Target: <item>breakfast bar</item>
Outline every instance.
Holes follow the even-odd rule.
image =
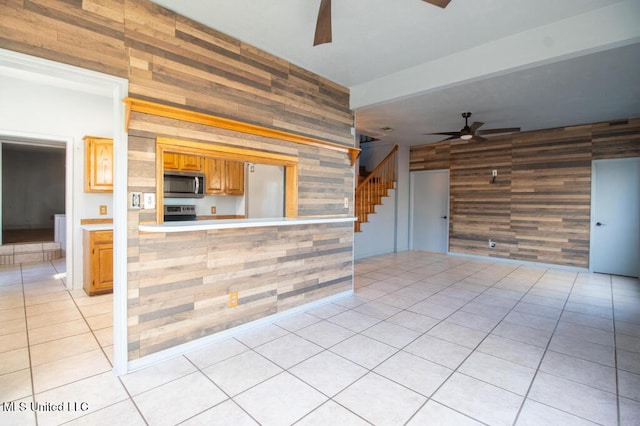
[[[282,226],[305,225],[354,222],[356,217],[300,217],[298,218],[268,218],[246,219],[234,219],[194,221],[174,222],[166,222],[162,224],[143,224],[139,225],[139,230],[143,232],[159,232],[166,233],[196,231],[220,229],[231,229]]]

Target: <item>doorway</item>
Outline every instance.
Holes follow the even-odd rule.
[[[65,229],[55,229],[61,227],[62,221],[58,219],[65,214],[65,174],[66,148],[64,143],[55,144],[44,141],[22,141],[8,142],[2,141],[2,244],[42,242],[53,242]]]
[[[631,158],[627,159],[605,160],[593,160],[592,175],[592,199],[590,263],[593,272],[636,277],[640,276],[640,158]]]
[[[442,253],[448,253],[449,221],[449,170],[435,170],[431,171],[412,172],[410,180],[410,247],[414,250],[423,250]]]
[[[105,98],[103,117],[109,117],[102,128],[93,130],[99,133],[112,133],[114,142],[114,184],[113,203],[114,251],[113,336],[114,351],[113,356],[114,371],[119,375],[127,372],[127,254],[127,162],[128,142],[125,127],[125,110],[123,99],[127,96],[128,82],[124,79],[11,51],[0,49],[0,81],[4,82],[2,103],[0,101],[0,134],[12,138],[44,139],[64,142],[66,147],[66,174],[67,190],[65,204],[68,225],[66,230],[67,252],[67,272],[66,285],[68,289],[80,287],[73,284],[82,281],[82,274],[74,274],[74,268],[82,263],[80,218],[86,215],[81,201],[83,169],[81,161],[73,161],[83,156],[74,156],[74,144],[89,133],[82,129],[72,130],[68,121],[62,122],[55,117],[66,113],[69,104],[76,107],[71,123],[74,127],[83,125],[87,114],[91,113],[84,103],[76,99],[73,94],[88,94]],[[42,99],[43,94],[63,90],[71,96],[46,96],[53,104],[52,113],[44,113],[36,118],[32,112],[24,114],[24,108],[16,108],[14,103],[8,102],[10,93],[24,104],[25,92],[17,89],[26,85],[29,95]],[[9,79],[20,83],[14,87],[6,84]],[[34,129],[34,123],[45,127]],[[41,101],[32,103],[41,107]]]

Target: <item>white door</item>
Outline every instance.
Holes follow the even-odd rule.
[[[609,160],[598,160],[593,162],[593,202],[591,237],[591,260],[592,270],[596,272],[637,277],[640,271],[640,158],[633,159]]]
[[[436,170],[434,171],[411,172],[411,226],[410,239],[412,249],[423,250],[444,253],[448,251],[449,198],[449,170]]]

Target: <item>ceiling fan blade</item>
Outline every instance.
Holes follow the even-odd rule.
[[[518,128],[495,128],[497,129],[493,129],[479,130],[477,133],[480,135],[496,134],[503,133],[511,133],[518,132],[522,129]]]
[[[456,135],[452,136],[448,138],[442,140],[442,141],[457,140],[462,140],[459,135]]]
[[[444,8],[449,4],[450,0],[422,0],[424,1],[431,4],[439,7]]]
[[[332,33],[331,10],[331,0],[321,0],[317,21],[314,41],[313,45],[316,46],[320,44],[329,43],[332,41]]]
[[[486,142],[489,140],[485,138],[476,134],[471,140],[471,141],[478,142]]]
[[[454,136],[459,137],[461,134],[461,132],[457,131],[455,132],[447,132],[429,133],[424,134],[427,135],[443,135]]]
[[[484,125],[484,123],[482,122],[475,122],[470,126],[471,132],[471,133],[475,133],[477,129]]]

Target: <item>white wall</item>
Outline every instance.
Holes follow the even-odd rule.
[[[355,234],[354,251],[355,258],[359,259],[382,254],[404,251],[409,250],[409,146],[400,146],[397,155],[398,164],[396,189],[389,192],[389,197],[383,198],[383,205],[376,207],[376,214],[369,215],[369,223],[363,224],[361,228],[362,232]],[[366,167],[369,172],[383,160],[393,147],[394,143],[373,142],[361,145],[362,151],[360,158],[360,164]]]
[[[398,173],[396,215],[396,252],[405,251],[409,250],[409,242],[410,198],[410,151],[409,146],[400,146],[397,154],[398,158]]]
[[[51,136],[60,136],[60,140],[73,139],[73,145],[73,217],[73,234],[74,258],[72,262],[74,282],[72,287],[80,288],[82,284],[82,238],[79,220],[85,218],[112,217],[113,206],[111,194],[84,193],[84,136],[89,135],[108,137],[113,137],[113,101],[111,97],[100,96],[73,90],[54,87],[2,75],[0,83],[0,137],[3,130]],[[107,205],[108,216],[99,216],[99,208],[101,204]]]

